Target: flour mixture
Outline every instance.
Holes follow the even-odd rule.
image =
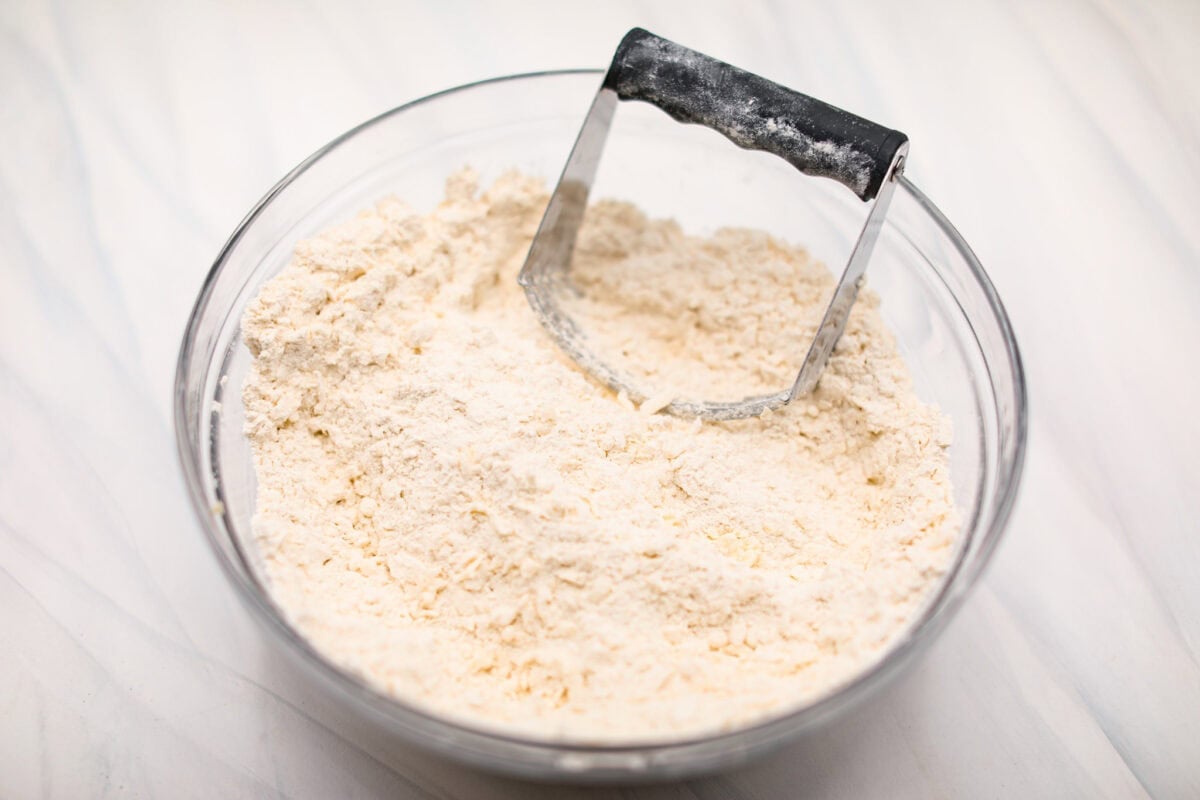
[[[244,396],[259,485],[254,531],[272,593],[298,629],[332,660],[404,701],[477,725],[548,738],[607,741],[683,736],[737,727],[813,699],[861,671],[901,634],[949,565],[959,527],[947,472],[948,422],[917,398],[872,294],[864,291],[816,392],[760,419],[708,424],[652,413],[674,393],[718,399],[787,387],[832,289],[832,278],[802,250],[752,230],[725,230],[702,240],[618,202],[595,205],[580,234],[574,270],[593,298],[575,311],[610,351],[661,389],[662,398],[636,407],[593,382],[563,355],[540,327],[515,279],[549,195],[541,182],[511,173],[481,193],[470,171],[451,178],[443,204],[424,217],[393,198],[298,246],[291,264],[268,283],[246,312],[242,331],[255,359]]]

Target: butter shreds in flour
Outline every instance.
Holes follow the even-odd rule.
[[[598,386],[561,353],[532,314],[515,278],[549,196],[541,182],[512,172],[482,192],[465,170],[449,179],[445,200],[426,216],[392,198],[297,246],[292,262],[265,286],[244,315],[243,332],[254,358],[244,397],[258,480],[255,536],[271,591],[294,625],[328,657],[402,700],[477,725],[548,738],[601,741],[670,737],[733,728],[803,704],[857,674],[902,634],[950,564],[959,527],[948,474],[949,425],[939,412],[919,401],[872,293],[864,291],[816,392],[764,418],[717,424],[653,414]],[[606,348],[661,389],[719,400],[788,386],[833,286],[827,270],[798,249],[760,232],[732,228],[698,239],[621,202],[593,206],[580,236],[574,270],[592,298],[578,309]]]

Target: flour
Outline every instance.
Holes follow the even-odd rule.
[[[919,402],[872,295],[865,291],[815,393],[760,419],[708,424],[640,410],[592,382],[563,355],[537,323],[515,279],[548,197],[541,182],[510,173],[481,194],[470,171],[450,178],[444,203],[424,217],[392,198],[297,247],[292,263],[265,285],[244,316],[243,333],[255,360],[243,395],[259,484],[254,531],[272,593],[295,626],[331,659],[402,700],[477,725],[548,738],[611,741],[694,734],[736,727],[814,699],[862,670],[902,633],[949,564],[958,527],[947,466],[948,425],[938,411]],[[687,237],[673,222],[651,221],[628,204],[594,206],[580,235],[574,270],[595,299],[580,306],[604,347],[661,389],[717,399],[788,386],[832,287],[827,271],[798,249],[751,230],[725,230],[708,239]]]

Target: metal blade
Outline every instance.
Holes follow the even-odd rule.
[[[869,261],[883,224],[901,172],[904,158],[908,148],[905,144],[896,154],[875,199],[849,259],[790,393],[789,400],[810,392],[815,388],[833,350],[844,331]]]
[[[518,278],[519,284],[527,289],[550,276],[560,276],[567,271],[578,231],[584,215],[590,190],[594,180],[617,104],[617,95],[612,90],[602,89],[596,95],[578,135],[540,225]]]
[[[639,403],[646,399],[630,378],[619,373],[585,346],[586,336],[559,304],[564,293],[577,293],[568,276],[575,243],[619,98],[614,91],[601,88],[593,101],[545,213],[518,278],[535,313],[553,339],[581,368],[616,392],[625,391],[633,402]],[[797,397],[813,390],[844,329],[893,195],[908,148],[906,144],[896,152],[792,388],[774,394],[749,397],[733,402],[710,402],[676,399],[662,410],[678,416],[718,420],[730,420],[760,415],[767,410],[779,408]]]

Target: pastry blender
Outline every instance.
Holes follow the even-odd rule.
[[[570,263],[577,235],[618,101],[639,100],[653,104],[680,122],[701,124],[719,132],[741,148],[765,151],[781,157],[807,175],[834,178],[872,206],[792,387],[773,394],[753,396],[729,403],[676,398],[662,410],[680,416],[724,420],[755,416],[782,406],[814,388],[845,326],[904,164],[909,142],[905,134],[879,125],[635,27],[622,40],[587,115],[518,277],[530,303],[546,330],[581,367],[615,391],[625,391],[635,403],[645,399],[645,393],[594,353],[584,332],[564,310],[562,298],[574,290],[570,281]]]

